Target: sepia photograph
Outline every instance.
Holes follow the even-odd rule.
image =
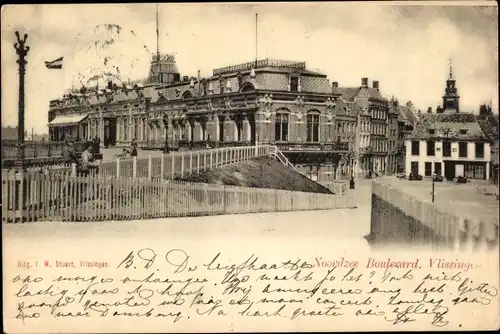
[[[58,4],[7,5],[2,7],[1,111],[3,319],[5,333],[48,333],[193,332],[469,330],[499,329],[499,177],[498,6],[492,1],[324,2],[236,3]]]

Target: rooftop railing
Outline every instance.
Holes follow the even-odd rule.
[[[307,64],[304,62],[300,62],[287,60],[267,59],[263,60],[259,60],[225,67],[216,69],[213,70],[213,76],[218,75],[226,73],[249,70],[253,67],[257,68],[268,67],[280,67],[284,68],[305,69]]]

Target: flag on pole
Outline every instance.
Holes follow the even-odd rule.
[[[45,64],[46,68],[51,69],[62,69],[62,65],[63,57],[61,57],[53,61],[45,61]]]

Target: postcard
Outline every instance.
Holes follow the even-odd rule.
[[[496,2],[410,2],[208,3],[13,5],[2,6],[2,180],[3,320],[6,333],[126,333],[471,330],[499,329],[499,224],[498,11]]]

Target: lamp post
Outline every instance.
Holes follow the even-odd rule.
[[[432,193],[431,191],[432,199],[432,203],[436,202],[435,201],[435,176],[438,174],[433,173],[432,176]]]
[[[30,49],[30,47],[26,45],[27,34],[24,34],[23,39],[21,39],[18,31],[16,31],[15,34],[17,38],[17,42],[13,45],[18,55],[18,60],[16,61],[19,65],[19,89],[18,112],[18,137],[17,158],[15,164],[15,166],[21,169],[24,169],[24,161],[25,157],[24,146],[24,130],[25,126],[24,107],[24,84],[25,68],[27,63],[26,59],[25,59]]]

